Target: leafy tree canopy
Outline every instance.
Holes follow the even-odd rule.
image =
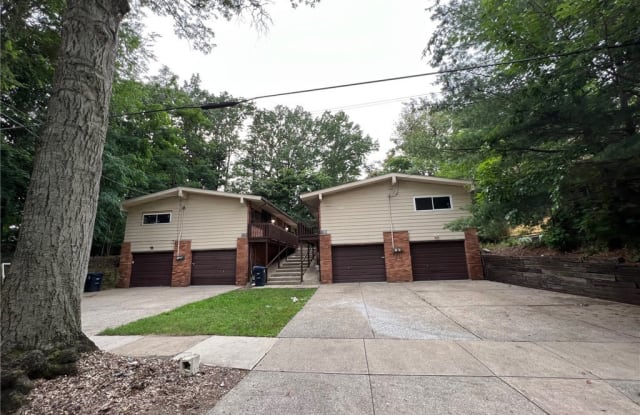
[[[640,194],[638,170],[640,161],[639,119],[640,69],[640,4],[630,0],[558,0],[539,2],[484,0],[454,0],[437,3],[431,10],[438,26],[425,51],[434,64],[446,69],[482,65],[489,62],[506,62],[500,65],[444,74],[438,79],[443,91],[438,98],[414,102],[406,108],[397,130],[397,152],[429,166],[428,173],[454,177],[465,176],[474,180],[476,193],[472,224],[478,226],[485,237],[498,237],[505,225],[538,224],[548,219],[547,241],[563,250],[582,245],[616,246],[640,243]]]
[[[239,107],[213,111],[189,110],[125,117],[111,117],[103,158],[103,174],[93,244],[93,254],[115,251],[123,235],[123,220],[119,205],[123,199],[165,189],[177,185],[216,189],[228,185],[235,154],[239,149],[243,124],[254,111],[253,105],[245,104]],[[44,118],[59,47],[62,15],[67,5],[64,0],[3,2],[0,9],[3,25],[0,37],[2,44],[0,63],[2,149],[2,254],[10,254],[15,248],[32,167],[35,146]],[[257,25],[269,24],[269,16],[262,4],[246,1],[224,2],[181,2],[158,0],[138,2],[119,29],[118,53],[110,114],[132,113],[137,111],[236,99],[225,92],[215,95],[203,89],[198,75],[181,85],[176,76],[166,69],[151,78],[147,74],[147,63],[153,59],[149,47],[156,39],[155,34],[145,35],[144,18],[149,14],[172,17],[179,37],[189,39],[195,48],[206,53],[212,51],[213,23],[219,18],[229,19],[238,14],[251,14]],[[318,0],[292,0],[291,5],[305,4],[313,6]]]
[[[327,112],[318,117],[313,117],[310,113],[299,107],[293,109],[278,105],[274,110],[263,110],[257,111],[250,126],[246,140],[241,144],[241,153],[234,170],[236,181],[232,184],[235,191],[244,191],[264,196],[287,212],[300,219],[308,218],[307,210],[299,203],[298,194],[355,180],[360,176],[365,165],[367,155],[377,149],[377,145],[369,135],[364,135],[359,126],[352,123],[344,112],[333,113]]]

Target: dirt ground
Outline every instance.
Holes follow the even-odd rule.
[[[640,265],[640,253],[636,251],[631,251],[622,249],[596,253],[583,251],[563,252],[544,247],[536,247],[516,246],[512,247],[487,245],[486,248],[490,254],[508,256],[550,256],[572,258],[578,258],[581,260],[589,262],[613,262],[629,264],[635,264]]]
[[[50,380],[38,380],[34,382],[35,387],[28,396],[28,402],[16,413],[21,415],[34,414],[155,414],[161,415],[184,414],[202,414],[211,408],[246,375],[247,371],[235,369],[201,366],[199,374],[188,376],[180,373],[178,362],[169,360],[123,357],[99,351],[83,355],[78,364],[78,375],[62,377]]]

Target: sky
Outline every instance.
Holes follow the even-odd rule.
[[[195,73],[200,73],[203,88],[215,94],[225,91],[234,96],[246,98],[270,94],[428,72],[433,70],[422,55],[434,25],[425,9],[433,2],[422,0],[323,0],[313,8],[302,6],[292,9],[288,0],[278,0],[267,8],[272,20],[266,31],[256,29],[249,16],[231,21],[217,20],[213,25],[216,35],[213,43],[217,45],[208,56],[192,49],[187,41],[177,39],[172,33],[170,20],[153,17],[147,21],[148,29],[161,35],[155,45],[156,62],[151,67],[152,73],[164,64],[185,81]],[[369,162],[380,161],[393,146],[391,139],[402,108],[402,101],[436,92],[435,77],[421,77],[412,79],[266,99],[254,101],[259,108],[272,108],[277,105],[300,106],[317,116],[326,110],[334,111],[343,110],[367,134],[379,142],[380,150],[369,157]]]

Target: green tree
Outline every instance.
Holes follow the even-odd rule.
[[[164,112],[111,117],[103,159],[103,173],[92,250],[96,254],[116,253],[123,238],[124,226],[124,217],[119,207],[122,200],[165,189],[175,186],[187,186],[214,190],[224,187],[228,181],[232,157],[239,145],[243,123],[253,111],[252,105],[242,105],[237,107],[205,112],[198,109],[184,109],[169,113]],[[194,76],[187,82],[180,84],[176,75],[165,69],[148,82],[132,80],[115,82],[111,107],[111,114],[134,113],[154,108],[159,109],[174,106],[188,106],[196,103],[229,101],[237,99],[225,93],[214,95],[201,88],[199,76]]]
[[[424,103],[427,114],[445,114],[451,126],[448,132],[435,135],[446,143],[446,150],[468,165],[468,175],[475,180],[477,192],[474,214],[480,227],[489,228],[504,221],[512,225],[539,223],[549,217],[548,241],[560,247],[597,244],[615,246],[621,243],[638,244],[640,194],[628,178],[635,177],[640,157],[639,123],[640,11],[637,1],[583,1],[561,0],[538,2],[483,0],[455,1],[437,3],[431,10],[438,26],[426,50],[434,64],[446,69],[496,62],[506,62],[501,65],[445,74],[440,77],[441,98]],[[407,155],[431,158],[427,148],[403,146]],[[591,203],[573,203],[577,194],[591,194]],[[605,196],[612,189],[622,189],[615,198]],[[608,166],[618,166],[615,174]]]
[[[21,222],[20,235],[10,271],[2,286],[2,344],[3,408],[7,407],[10,395],[4,393],[7,387],[16,384],[16,377],[7,377],[9,365],[20,365],[22,352],[32,352],[26,360],[32,369],[30,375],[54,375],[72,370],[77,351],[95,347],[82,331],[80,321],[80,304],[82,288],[87,269],[98,200],[103,150],[106,137],[113,76],[115,70],[118,33],[121,21],[131,9],[127,1],[69,0],[65,3],[53,3],[65,8],[60,22],[61,38],[55,65],[55,73],[47,100],[47,111],[42,123]],[[229,18],[246,10],[263,15],[262,3],[247,1],[216,1],[192,3],[157,0],[138,4],[151,8],[154,13],[173,16],[178,34],[190,38],[200,50],[208,50],[211,30],[205,23],[216,17]],[[18,14],[17,25],[28,25],[42,16],[39,5],[48,3],[19,2],[28,11]]]
[[[377,145],[370,137],[363,134],[359,126],[353,124],[343,112],[333,114],[326,112],[319,117],[314,117],[300,106],[292,109],[278,105],[274,110],[260,110],[255,113],[246,138],[241,147],[241,155],[235,167],[236,181],[233,185],[235,190],[251,192],[266,197],[285,211],[300,218],[307,216],[306,210],[299,203],[298,194],[355,180],[363,172],[367,154],[376,149]]]

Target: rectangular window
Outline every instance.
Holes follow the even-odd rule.
[[[416,211],[433,210],[446,210],[452,208],[451,197],[449,196],[420,196],[418,197],[414,197],[414,205]]]
[[[163,212],[159,213],[143,213],[143,224],[164,224],[171,223],[171,212]]]

